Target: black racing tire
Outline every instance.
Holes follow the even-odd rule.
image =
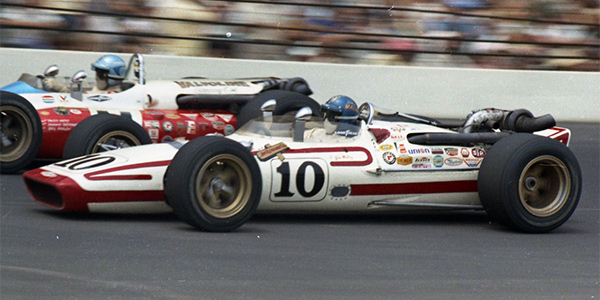
[[[478,177],[478,190],[480,201],[492,220],[516,230],[531,233],[544,233],[555,229],[567,221],[574,211],[578,203],[581,193],[581,171],[577,160],[573,153],[563,144],[555,140],[526,133],[517,133],[502,139],[492,146],[483,160]]]
[[[307,106],[311,108],[314,116],[322,117],[322,113],[320,109],[320,104],[313,99],[305,95],[291,91],[281,90],[269,90],[259,94],[243,106],[237,116],[236,130],[249,121],[262,115],[260,108],[267,101],[273,99],[277,101],[277,105],[272,114],[275,115],[283,115],[295,112],[302,108]]]
[[[205,136],[194,139],[183,146],[174,157],[166,172],[164,192],[167,203],[172,207],[175,214],[181,219],[192,226],[202,231],[217,232],[227,232],[235,230],[246,222],[254,213],[259,203],[262,191],[262,181],[260,171],[256,161],[249,151],[237,142],[218,136]]]
[[[0,142],[0,173],[5,174],[11,174],[23,169],[30,165],[33,160],[36,156],[41,146],[43,129],[40,118],[36,110],[30,102],[16,94],[0,91],[0,130],[2,139]]]
[[[148,134],[139,124],[128,118],[116,115],[106,114],[100,114],[86,118],[74,128],[67,139],[63,153],[63,159],[67,159],[80,156],[122,148],[148,144],[152,143]]]

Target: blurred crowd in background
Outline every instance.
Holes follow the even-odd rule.
[[[178,55],[212,57],[363,64],[541,70],[600,71],[599,58],[600,1],[596,0],[376,0],[266,0],[262,1],[134,0],[2,0],[0,7],[0,46],[26,48]]]

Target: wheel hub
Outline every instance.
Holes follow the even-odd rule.
[[[525,180],[525,186],[529,191],[533,191],[536,189],[537,185],[537,179],[534,177],[527,177]]]
[[[552,215],[562,208],[566,202],[570,192],[571,179],[566,166],[562,161],[552,156],[541,156],[531,161],[523,170],[519,182],[519,195],[523,206],[528,212],[537,217],[547,217]]]

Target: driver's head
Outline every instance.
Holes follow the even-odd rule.
[[[91,65],[92,70],[96,71],[96,80],[97,88],[102,90],[106,90],[110,87],[115,86],[120,84],[124,78],[126,73],[126,66],[124,60],[119,57],[115,55],[104,55],[99,59]]]
[[[355,136],[358,134],[358,130],[360,126],[360,122],[358,118],[359,113],[357,104],[350,97],[339,95],[331,98],[326,103],[321,105],[321,109],[324,114],[324,127],[328,134],[336,134],[349,137],[350,136]]]

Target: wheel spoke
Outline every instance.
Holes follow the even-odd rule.
[[[3,129],[5,129],[9,128],[12,123],[12,120],[13,118],[7,115],[4,115],[3,119],[2,117],[1,125]]]
[[[104,151],[109,151],[119,149],[119,147],[112,145],[103,143],[99,143],[98,146]]]
[[[220,200],[217,193],[215,191],[212,186],[213,185],[209,185],[207,189],[205,191],[203,197],[204,195],[205,203],[209,206],[215,208],[219,206],[221,201]]]
[[[226,184],[222,186],[221,190],[221,194],[228,199],[230,199],[234,196],[235,188],[231,185]]]

